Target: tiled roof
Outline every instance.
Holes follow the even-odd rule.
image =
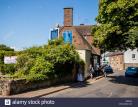
[[[112,53],[113,52],[107,52],[109,53],[105,53],[105,57],[109,57]]]
[[[85,39],[85,36],[93,36],[91,34],[92,26],[95,26],[93,25],[82,25],[78,26],[72,26],[78,34],[78,36],[79,34],[82,40],[85,44],[84,46],[84,44],[80,44],[76,46],[76,49],[86,49],[91,50],[93,54],[98,55],[100,55],[100,50],[99,49],[94,47],[92,44],[92,39],[89,40],[89,41]],[[63,28],[64,30],[64,26],[60,26],[60,28],[59,26],[60,30],[61,32]]]
[[[111,53],[107,56],[114,56],[119,55],[123,55],[124,52],[119,52],[121,51],[117,52],[109,52]]]
[[[92,41],[90,42],[84,38],[86,37],[84,36],[93,36],[91,35],[92,27],[95,25],[81,25],[79,26],[74,26],[74,27],[80,36],[82,36],[83,39],[86,43],[87,41],[87,43],[91,48],[92,53],[98,55],[100,55],[100,50],[99,49],[94,47],[93,45],[92,47]]]
[[[81,25],[79,26],[74,26],[76,30],[79,34],[80,35],[84,36],[89,35],[91,35],[92,25]]]

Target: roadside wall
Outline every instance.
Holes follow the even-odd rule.
[[[6,96],[14,94],[16,94],[27,91],[35,89],[43,88],[44,87],[48,87],[54,85],[60,84],[62,83],[71,82],[72,80],[72,75],[71,75],[61,78],[50,80],[41,81],[37,82],[28,82],[24,79],[18,79],[14,80],[6,79],[8,80],[4,79],[1,79],[0,82],[0,95]]]

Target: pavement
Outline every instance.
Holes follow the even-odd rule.
[[[8,98],[33,98],[40,97],[55,93],[63,90],[68,89],[70,88],[78,85],[78,82],[74,82],[76,83],[70,83],[54,86],[52,86],[48,88],[39,89],[34,91],[31,91],[19,94],[7,96],[0,96],[1,98],[5,98],[3,97]],[[91,79],[86,80],[87,83],[90,84],[94,83],[95,82],[105,76],[98,76],[98,77]]]

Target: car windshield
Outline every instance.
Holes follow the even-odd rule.
[[[133,72],[134,70],[136,73],[137,69],[138,68],[132,67],[127,67],[129,68],[126,70],[131,71]]]

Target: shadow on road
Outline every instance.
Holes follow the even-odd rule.
[[[74,84],[70,84],[70,87],[73,88],[79,88],[86,87],[91,84],[88,83],[90,82],[85,81],[83,82],[78,82]]]
[[[110,77],[109,81],[114,83],[123,84],[135,86],[138,86],[138,78],[128,77],[126,77],[122,75],[118,76],[108,76],[109,79]]]

